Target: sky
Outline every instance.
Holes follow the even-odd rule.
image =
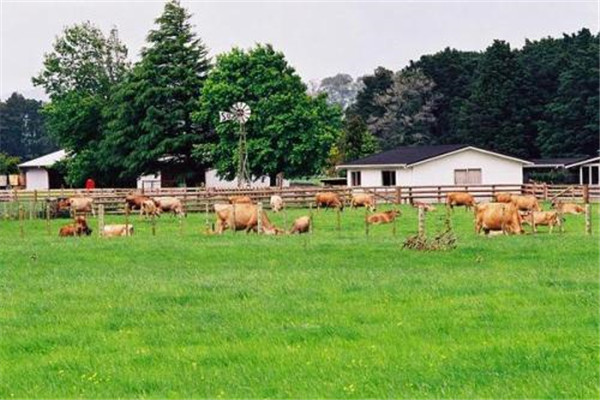
[[[240,1],[216,2],[182,0],[181,4],[191,12],[195,31],[208,47],[212,57],[235,47],[249,48],[256,43],[270,43],[283,53],[305,82],[317,80],[343,72],[356,77],[371,73],[378,65],[396,71],[425,54],[431,54],[449,47],[461,50],[482,51],[496,39],[506,40],[514,47],[522,47],[526,38],[533,40],[549,36],[561,37],[563,33],[573,33],[584,27],[598,33],[599,4],[596,0],[574,1],[474,1],[438,0],[382,2],[338,1],[318,2],[314,1],[260,2]],[[135,61],[156,18],[163,9],[164,1],[74,0],[50,1],[0,0],[0,98],[4,99],[16,90],[28,97],[46,99],[44,91],[31,85],[31,78],[41,70],[44,53],[51,51],[54,39],[66,26],[88,20],[107,32],[114,26],[118,27],[120,37],[129,49],[130,58]]]

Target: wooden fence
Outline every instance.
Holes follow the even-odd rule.
[[[383,187],[304,187],[207,190],[201,187],[185,188],[169,188],[138,190],[127,188],[97,189],[87,191],[83,189],[60,189],[40,191],[0,191],[0,218],[17,217],[19,208],[23,209],[27,217],[34,218],[44,214],[49,203],[59,197],[86,196],[94,198],[95,207],[102,204],[107,214],[117,214],[124,213],[125,207],[124,197],[133,191],[153,197],[166,196],[174,196],[182,199],[187,212],[204,212],[207,207],[212,210],[212,204],[226,202],[230,195],[247,195],[257,202],[263,202],[268,209],[271,195],[278,195],[282,197],[287,207],[306,207],[314,203],[315,195],[321,192],[335,192],[341,195],[344,199],[349,200],[352,194],[369,193],[375,196],[377,204],[404,204],[419,201],[434,203],[443,203],[448,192],[465,191],[470,193],[479,201],[491,200],[493,193],[506,192],[514,194],[532,194],[542,200],[556,199],[579,202],[600,201],[600,186],[593,186],[530,184],[505,184],[498,185]]]

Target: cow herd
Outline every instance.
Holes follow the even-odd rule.
[[[508,193],[495,193],[492,202],[477,203],[473,195],[467,192],[451,192],[446,195],[446,207],[450,211],[459,205],[474,211],[475,232],[479,233],[492,234],[496,233],[515,234],[523,233],[523,224],[531,225],[535,233],[540,225],[548,226],[550,233],[555,226],[561,227],[563,222],[562,214],[580,214],[585,211],[580,205],[572,203],[552,202],[553,210],[542,211],[537,197],[530,195],[516,195]],[[312,220],[311,216],[305,215],[294,220],[289,230],[284,230],[273,225],[269,219],[267,213],[248,196],[230,196],[225,203],[218,203],[214,205],[216,219],[211,233],[221,234],[226,230],[253,232],[259,232],[270,235],[310,233]],[[347,201],[336,192],[322,192],[315,196],[315,204],[317,212],[323,208],[333,208],[342,211],[346,202],[351,208],[364,207],[368,211],[365,216],[365,224],[383,224],[392,222],[402,213],[396,209],[376,213],[375,195],[365,193],[355,194]],[[186,216],[184,205],[180,198],[168,196],[152,198],[144,195],[131,193],[125,197],[125,205],[127,212],[138,211],[141,218],[157,217],[164,213],[171,213],[176,216]],[[89,235],[93,232],[88,226],[84,215],[88,213],[95,215],[92,197],[73,197],[59,201],[59,207],[69,209],[76,217],[72,224],[63,226],[59,232],[59,236],[76,236]],[[133,235],[133,224],[103,225],[100,235],[107,237]],[[274,195],[270,199],[270,208],[272,212],[281,212],[285,206],[282,196]],[[433,205],[420,201],[413,201],[412,206],[431,213],[436,209]]]

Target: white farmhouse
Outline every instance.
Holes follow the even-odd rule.
[[[339,165],[335,168],[347,170],[347,181],[349,186],[360,187],[397,186],[422,186],[469,185],[518,184],[523,183],[523,166],[533,164],[529,161],[466,145],[435,145],[433,146],[401,147]]]

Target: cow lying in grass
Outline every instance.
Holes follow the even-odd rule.
[[[556,201],[552,203],[552,207],[563,214],[571,214],[576,215],[583,214],[585,211],[584,207],[578,204],[574,203],[564,203],[561,201],[556,202]]]
[[[311,220],[309,216],[304,216],[297,218],[294,222],[292,227],[289,233],[292,234],[298,233],[299,234],[306,233],[310,232]]]
[[[377,213],[367,216],[367,222],[370,224],[383,224],[393,222],[397,216],[401,215],[401,212],[398,210],[391,210],[388,211]]]
[[[78,216],[75,220],[74,224],[66,225],[60,228],[59,233],[59,237],[70,237],[86,235],[88,236],[91,235],[92,231],[88,226],[86,220],[84,216]]]
[[[111,225],[105,225],[101,232],[101,236],[106,237],[115,237],[128,236],[132,236],[134,232],[134,227],[130,224],[113,224]]]

